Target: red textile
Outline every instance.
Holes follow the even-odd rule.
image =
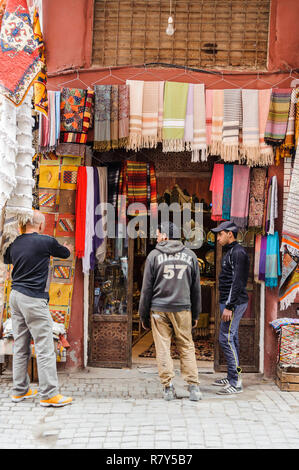
[[[76,207],[75,211],[76,215],[75,245],[75,252],[77,257],[81,259],[84,255],[85,247],[85,232],[86,210],[86,205],[87,183],[87,178],[86,167],[80,166],[78,170],[77,179],[76,203]]]

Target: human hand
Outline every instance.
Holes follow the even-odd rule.
[[[194,320],[193,322],[192,320],[192,329],[197,327],[198,320]]]
[[[146,325],[142,322],[141,321],[142,327],[142,328],[146,330],[150,329],[150,327],[148,326],[144,326]]]
[[[232,311],[225,308],[223,311],[222,315],[222,319],[224,322],[231,321],[232,317]]]
[[[66,242],[62,245],[65,247],[71,252],[69,253],[72,253],[74,248],[73,249],[73,245]]]

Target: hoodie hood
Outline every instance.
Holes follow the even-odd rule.
[[[171,254],[179,252],[185,249],[185,247],[181,241],[179,240],[166,240],[168,241],[163,241],[157,244],[155,248],[161,252]]]

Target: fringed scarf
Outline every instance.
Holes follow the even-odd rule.
[[[260,159],[259,130],[259,90],[253,90],[249,89],[247,90],[242,90],[242,101],[243,123],[243,135],[242,156],[242,160],[244,160],[248,166],[256,166],[261,164]]]
[[[209,190],[212,191],[212,212],[211,219],[217,221],[222,220],[222,205],[223,199],[224,177],[224,165],[215,163],[214,166],[213,172],[210,184]]]
[[[261,166],[268,166],[273,164],[274,157],[273,148],[271,145],[266,145],[264,138],[266,126],[269,110],[270,105],[270,101],[272,90],[270,89],[263,90],[258,90],[258,104],[259,126],[259,132],[260,154],[259,161]]]
[[[144,82],[142,81],[127,80],[127,84],[129,87],[129,101],[130,105],[129,110],[129,136],[127,148],[129,150],[133,150],[138,151],[142,146],[142,116],[143,96]]]
[[[186,108],[186,112],[184,128],[184,136],[185,148],[187,151],[191,151],[193,143],[194,135],[194,84],[190,83],[188,87],[187,103]]]
[[[76,216],[75,239],[75,249],[76,257],[81,258],[84,256],[85,248],[85,233],[86,211],[87,183],[87,174],[85,165],[78,168],[77,177],[76,204],[75,203],[76,210]]]
[[[266,235],[262,235],[261,238],[260,256],[259,265],[259,275],[258,277],[259,281],[265,281],[266,260],[267,241],[267,237]]]
[[[269,187],[268,202],[267,212],[266,229],[267,233],[272,235],[274,234],[274,230],[275,220],[278,216],[278,193],[277,182],[277,178],[275,175],[271,178],[271,182]]]
[[[156,148],[158,141],[158,121],[159,99],[159,93],[160,83],[158,82],[148,81],[150,82],[144,81],[143,97],[142,118],[142,142],[141,146],[145,148]]]
[[[238,160],[239,148],[239,130],[241,126],[241,119],[242,115],[241,108],[241,90],[237,89],[228,89],[223,91],[224,92],[223,105],[223,118],[222,137],[221,156],[224,161],[231,162]]]
[[[86,144],[87,140],[87,134],[92,118],[92,111],[94,96],[94,91],[89,89],[85,90],[74,88],[70,89],[64,87],[61,93],[61,120],[60,143],[67,143]]]
[[[158,109],[158,142],[162,142],[162,138],[163,120],[163,116],[164,96],[164,87],[165,83],[166,82],[162,81],[160,82],[159,83],[159,90]]]
[[[223,118],[224,90],[213,90],[213,100],[212,119],[211,140],[210,155],[221,155],[222,139]]]
[[[268,117],[266,125],[265,135],[264,139],[266,143],[275,147],[283,143],[285,138],[288,120],[290,104],[291,96],[291,89],[273,89],[271,97]]]
[[[246,166],[238,165],[234,165],[233,174],[232,194],[231,207],[231,221],[235,223],[239,228],[243,228],[247,226],[249,203],[250,176],[250,168]]]
[[[205,98],[206,104],[205,108],[206,112],[206,134],[207,148],[208,154],[210,153],[211,139],[212,125],[212,121],[213,101],[213,90],[206,90],[205,93]]]
[[[104,225],[105,218],[103,217],[104,213],[104,210],[102,206],[101,214],[96,214],[95,234],[96,238],[95,247],[95,251],[96,257],[99,263],[103,263],[105,259],[106,255],[107,241],[107,225],[108,224]],[[98,173],[99,187],[99,203],[107,203],[108,197],[108,178],[107,167],[102,166],[96,169]]]
[[[261,242],[262,234],[257,234],[255,240],[255,247],[254,266],[254,280],[255,282],[259,282],[259,270],[260,260]]]
[[[111,85],[95,85],[94,89],[95,93],[94,120],[94,138],[93,149],[101,151],[106,151],[110,150],[111,146],[111,131],[110,127],[111,109]]]
[[[206,112],[205,93],[204,84],[194,84],[194,109],[193,134],[192,155],[191,162],[207,161],[207,147],[206,124]]]
[[[124,148],[127,146],[129,133],[129,86],[125,84],[123,85],[119,85],[118,98],[119,96],[119,109],[118,113],[119,125],[119,144],[118,144],[120,148]]]
[[[262,227],[263,221],[265,194],[266,169],[262,168],[254,168],[251,170],[250,181],[250,191],[249,210],[248,227]]]
[[[272,288],[278,286],[278,278],[281,274],[280,262],[279,249],[279,241],[278,232],[275,232],[273,235],[271,234],[267,236],[266,260],[265,275],[265,285]]]
[[[291,93],[291,97],[290,104],[288,120],[285,139],[283,143],[276,149],[275,158],[275,164],[279,166],[280,158],[289,157],[293,157],[295,150],[295,116],[296,112],[297,94],[297,90],[293,89]]]
[[[162,152],[175,152],[184,151],[184,127],[186,112],[188,89],[188,83],[166,82],[164,92],[163,123],[163,131]]]
[[[231,164],[224,164],[224,186],[223,191],[222,212],[222,216],[224,220],[230,220],[231,204],[232,185],[233,177],[233,165]]]
[[[91,267],[90,263],[90,259],[93,247],[92,242],[93,244],[94,228],[95,230],[94,223],[94,182],[93,167],[88,166],[84,168],[86,168],[87,180],[87,187],[88,189],[86,193],[86,207],[85,230],[85,234],[84,255],[82,258],[82,267],[83,273],[88,274]]]
[[[113,149],[118,148],[119,132],[118,128],[119,124],[118,120],[119,98],[119,94],[118,85],[111,85],[111,98],[110,96],[111,101],[110,110],[111,110],[110,119],[110,130],[111,148]]]

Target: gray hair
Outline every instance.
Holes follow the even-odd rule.
[[[45,217],[43,213],[37,210],[34,210],[33,215],[33,217],[31,225],[34,226],[38,226],[43,223],[45,223]]]

